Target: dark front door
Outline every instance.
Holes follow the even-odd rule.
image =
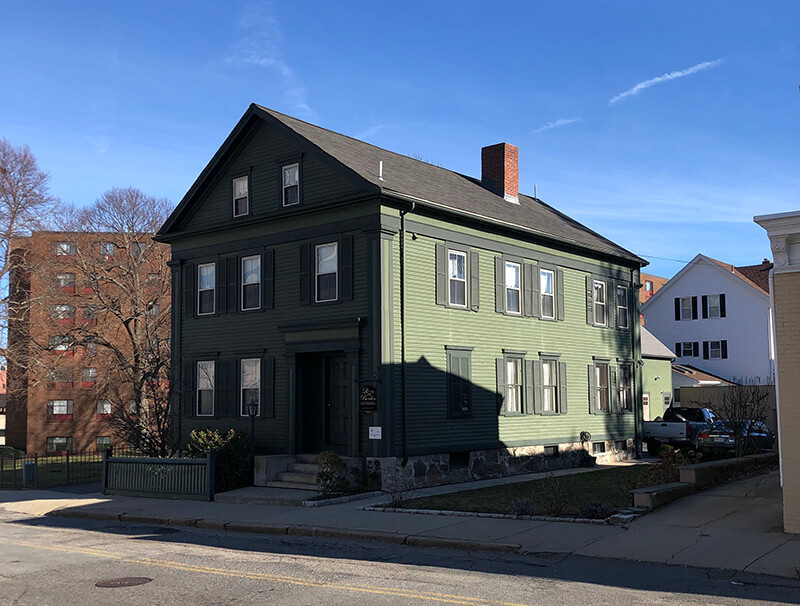
[[[347,453],[351,428],[351,383],[350,370],[345,353],[308,353],[298,357],[298,395],[301,413],[298,419],[301,452],[318,452],[331,449],[341,453]]]
[[[337,450],[346,450],[350,431],[350,392],[351,388],[347,360],[344,355],[325,355],[325,440],[327,444]]]

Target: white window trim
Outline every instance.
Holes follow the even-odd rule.
[[[215,413],[216,401],[215,403],[216,381],[216,372],[215,361],[211,360],[202,360],[195,363],[195,379],[196,383],[195,394],[195,408],[196,416],[201,417],[213,417]],[[200,394],[201,390],[200,385],[200,372],[201,364],[211,364],[211,368],[213,369],[212,386],[210,389],[204,389],[201,391],[211,391],[212,397],[211,413],[200,413]]]
[[[338,288],[339,259],[338,250],[338,242],[327,242],[315,246],[314,259],[314,276],[315,302],[318,303],[337,301],[339,293]],[[319,274],[319,262],[318,253],[319,249],[328,246],[333,246],[336,254],[336,269],[334,272],[330,272],[323,274]],[[335,295],[333,298],[325,299],[319,299],[319,276],[330,275],[331,273],[337,277],[334,281],[335,287]]]
[[[541,358],[540,362],[542,371],[542,395],[541,410],[543,414],[557,414],[560,412],[559,391],[559,360],[554,358]],[[551,385],[544,382],[544,368],[546,364],[552,364],[553,371],[551,374]],[[549,391],[551,393],[552,409],[549,410],[545,408],[546,398],[545,394]]]
[[[592,295],[592,301],[594,308],[594,324],[597,326],[608,326],[608,315],[607,304],[608,302],[607,283],[601,280],[593,280]],[[596,286],[601,284],[603,295],[603,302],[599,302],[596,295],[597,291]],[[603,312],[603,321],[599,322],[597,318],[597,309],[598,305],[602,306]]]
[[[504,282],[507,277],[508,267],[511,266],[515,266],[517,271],[518,285],[517,287],[509,286],[506,282],[505,287],[505,301],[506,313],[513,315],[522,315],[522,267],[520,263],[509,261],[504,261],[504,268],[505,272],[504,277]],[[513,310],[509,309],[508,304],[508,292],[509,290],[517,292],[518,310]],[[466,262],[465,264],[465,279],[466,277]]]
[[[505,413],[509,415],[523,415],[525,411],[524,409],[525,385],[525,379],[524,375],[525,367],[524,358],[515,354],[514,356],[505,356],[504,363],[506,389],[505,400]],[[511,363],[518,364],[518,376],[519,382],[513,385],[518,389],[517,406],[515,410],[510,410],[508,404],[511,399],[508,395],[511,393],[512,385],[510,378],[509,367]]]
[[[73,414],[74,406],[74,401],[67,399],[53,399],[48,401],[48,414],[55,416],[56,415],[69,415]],[[65,412],[55,412],[56,403],[63,403],[63,407]]]
[[[261,366],[261,358],[247,358],[240,360],[240,375],[239,404],[240,416],[245,417],[249,417],[245,410],[244,403],[244,393],[245,389],[256,389],[258,394],[258,407],[256,415],[257,417],[261,415],[261,389],[262,385]],[[258,370],[258,385],[254,388],[244,388],[244,362],[256,362]]]
[[[633,412],[633,367],[629,364],[620,364],[617,369],[619,400],[619,412]],[[628,373],[628,383],[627,387],[623,385],[623,369],[627,369]],[[625,408],[623,395],[626,391],[628,394],[628,401],[629,407]]]
[[[722,359],[722,340],[717,340],[715,341],[709,341],[709,359]],[[718,345],[716,350],[719,355],[715,356],[713,355],[714,349],[714,344]]]
[[[197,269],[197,315],[213,315],[216,310],[216,263],[214,262],[208,263],[198,264]],[[201,268],[208,267],[213,267],[213,283],[211,288],[201,289],[200,286],[200,278]],[[201,312],[200,301],[200,294],[209,290],[213,293],[211,311]]]
[[[630,328],[630,322],[628,306],[628,289],[624,286],[617,286],[616,298],[617,314],[617,326],[620,328],[626,329]],[[623,299],[624,305],[619,305],[619,299],[620,291],[624,292]],[[624,318],[624,325],[620,322],[620,318]]]
[[[467,308],[468,302],[467,275],[469,275],[468,266],[468,257],[466,252],[449,248],[447,252],[448,278],[447,287],[448,295],[448,304],[450,307],[463,308]],[[452,255],[460,256],[464,258],[464,279],[450,276],[450,256]],[[451,299],[451,290],[450,285],[451,281],[464,282],[464,304],[454,303]]]
[[[694,353],[693,342],[681,342],[681,357],[694,357]],[[689,353],[685,353],[687,348],[686,349],[687,344],[688,346]]]
[[[692,320],[693,318],[692,297],[680,297],[680,321],[688,320]],[[688,314],[687,318],[684,315],[684,304],[683,306],[684,300],[689,301]]]
[[[708,319],[717,319],[721,318],[721,296],[718,294],[714,295],[708,295],[707,302]],[[712,315],[712,304],[711,300],[712,296],[717,298],[716,311],[716,315]]]
[[[540,317],[547,319],[555,319],[556,315],[555,283],[555,273],[553,270],[545,269],[540,269],[539,275],[540,285]],[[552,293],[545,293],[544,291],[542,278],[545,273],[550,274],[551,278]],[[545,297],[550,297],[553,303],[552,307],[553,311],[553,315],[545,315],[543,311],[545,307],[543,304]]]
[[[300,176],[299,163],[296,162],[282,166],[281,170],[282,202],[282,207],[289,207],[299,205],[300,201]],[[297,167],[297,185],[285,186],[284,181],[285,173],[287,169],[291,169],[293,167]],[[286,203],[286,191],[287,187],[293,187],[295,186],[298,188],[298,192],[297,201],[293,203]]]
[[[241,310],[244,311],[256,310],[261,308],[261,295],[262,273],[261,255],[253,255],[241,258],[241,275],[240,288]],[[245,273],[244,269],[246,261],[256,259],[258,263],[258,281],[253,283],[244,283]],[[245,286],[254,284],[258,284],[258,304],[253,307],[244,307],[245,301]]]
[[[611,379],[610,374],[611,364],[607,362],[596,362],[594,365],[595,372],[596,408],[596,412],[602,414],[609,414],[611,411]],[[606,394],[606,406],[605,410],[600,408],[601,394],[604,390]],[[604,375],[606,379],[606,384],[604,388],[600,384],[600,378]],[[605,372],[600,372],[602,366],[605,368]]]
[[[246,216],[250,213],[249,186],[249,179],[247,176],[243,176],[232,179],[232,214],[234,218]],[[246,209],[245,212],[236,214],[236,202],[238,198],[236,198],[236,183],[244,181],[246,188],[246,195],[244,196]]]

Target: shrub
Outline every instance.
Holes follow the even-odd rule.
[[[553,516],[560,516],[564,511],[566,506],[567,486],[563,479],[549,474],[547,478],[535,484],[537,500],[542,504],[542,508],[546,515]]]
[[[591,501],[581,505],[580,510],[580,517],[591,519],[605,519],[614,514],[616,510],[608,504],[597,501]]]
[[[536,515],[536,505],[534,500],[528,497],[519,497],[512,500],[509,505],[508,513],[512,515],[522,515],[531,516]]]
[[[214,491],[221,492],[252,485],[252,480],[249,457],[249,442],[245,433],[235,431],[231,429],[224,435],[215,429],[208,428],[203,430],[193,430],[190,435],[190,439],[186,449],[187,456],[191,458],[201,458],[206,456],[208,452],[214,452],[216,456],[215,473],[216,486]]]
[[[351,491],[351,486],[347,476],[348,470],[346,465],[339,455],[333,451],[324,451],[318,455],[317,460],[320,470],[317,475],[317,484],[322,494],[324,495],[345,493]]]

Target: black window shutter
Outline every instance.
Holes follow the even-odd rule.
[[[275,359],[271,357],[263,360],[262,363],[261,388],[261,416],[265,418],[274,418],[275,414],[274,399],[274,391]]]
[[[300,247],[299,255],[300,253],[299,288],[299,293],[300,304],[307,305],[310,303],[310,287],[312,279],[310,269],[310,246],[307,244],[303,244]]]
[[[353,300],[353,240],[352,236],[344,236],[341,240],[341,248],[340,263],[341,271],[340,275],[341,287],[341,300]]]
[[[674,301],[675,319],[677,321],[681,320],[681,305],[680,298],[675,297]]]
[[[565,310],[564,287],[564,272],[560,269],[556,269],[556,289],[557,311],[556,319],[562,322],[565,318]]]
[[[531,414],[535,412],[537,399],[536,392],[540,382],[536,371],[536,362],[532,360],[524,360],[524,376],[525,394],[524,413]]]
[[[195,368],[194,364],[188,363],[183,365],[183,387],[182,391],[183,397],[183,412],[185,417],[195,417],[195,411],[194,377]]]
[[[720,301],[720,317],[724,318],[725,316],[726,318],[726,296],[725,294],[721,294],[719,295]]]
[[[591,363],[588,367],[589,406],[589,414],[597,414],[597,390],[595,372],[595,366]]]
[[[616,368],[609,366],[609,383],[611,410],[610,412],[616,413],[620,413],[620,407],[618,383],[617,370]]]
[[[722,359],[727,359],[728,355],[727,348],[727,340],[722,340],[721,343],[721,355]]]
[[[703,345],[703,359],[709,359],[709,342],[704,340]]]
[[[682,343],[676,341],[675,346],[675,352],[678,357],[682,357]]]
[[[192,317],[195,315],[196,303],[196,265],[190,262],[184,265],[183,270],[184,314],[185,317]]]
[[[534,270],[535,266],[525,262],[522,267],[522,277],[523,299],[522,311],[525,316],[530,317],[534,315],[534,289],[535,285]]]
[[[534,390],[533,410],[529,411],[535,414],[542,414],[543,404],[542,370],[542,366],[541,361],[537,360],[533,362],[533,373],[532,378],[535,383]]]
[[[699,357],[699,342],[693,342],[692,346],[693,350],[693,357]]]
[[[594,325],[594,312],[593,289],[593,277],[589,274],[586,278],[586,318],[587,324]]]
[[[221,314],[226,313],[227,307],[227,259],[221,258],[215,264],[216,281],[215,285],[216,305],[216,313]]]
[[[264,309],[274,309],[274,250],[270,249],[265,251],[263,255],[262,282],[262,305]]]
[[[567,373],[566,364],[561,361],[557,362],[558,372],[558,414],[567,414]]]
[[[702,318],[707,320],[708,316],[708,299],[707,295],[703,295],[702,298]]]
[[[617,328],[617,299],[616,282],[607,279],[606,284],[606,298],[607,320],[607,327],[612,328]]]
[[[442,244],[436,244],[436,305],[447,305],[448,301],[447,268],[447,258],[446,247]]]
[[[216,363],[216,383],[215,387],[216,395],[216,400],[218,408],[217,416],[231,417],[235,417],[239,416],[239,378],[240,372],[238,359],[235,361],[221,361]]]
[[[480,306],[479,266],[479,253],[476,251],[470,251],[470,306],[473,311],[478,311]]]
[[[239,307],[237,301],[237,293],[241,291],[240,282],[240,267],[241,261],[238,257],[234,256],[227,259],[227,309],[232,313],[238,311]]]
[[[497,405],[498,413],[506,413],[505,404],[506,386],[505,367],[504,358],[496,358],[496,371],[497,393]]]
[[[540,303],[541,305],[540,292],[540,275],[539,266],[536,264],[531,264],[531,281],[532,299],[531,316],[539,318],[541,314]]]
[[[694,320],[698,319],[698,306],[697,297],[693,295],[692,300],[692,319]]]
[[[501,313],[505,313],[505,288],[504,265],[504,261],[502,257],[495,257],[495,300],[496,312]]]

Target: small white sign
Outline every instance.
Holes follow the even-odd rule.
[[[382,427],[369,426],[369,439],[374,440],[378,440],[382,439]]]

